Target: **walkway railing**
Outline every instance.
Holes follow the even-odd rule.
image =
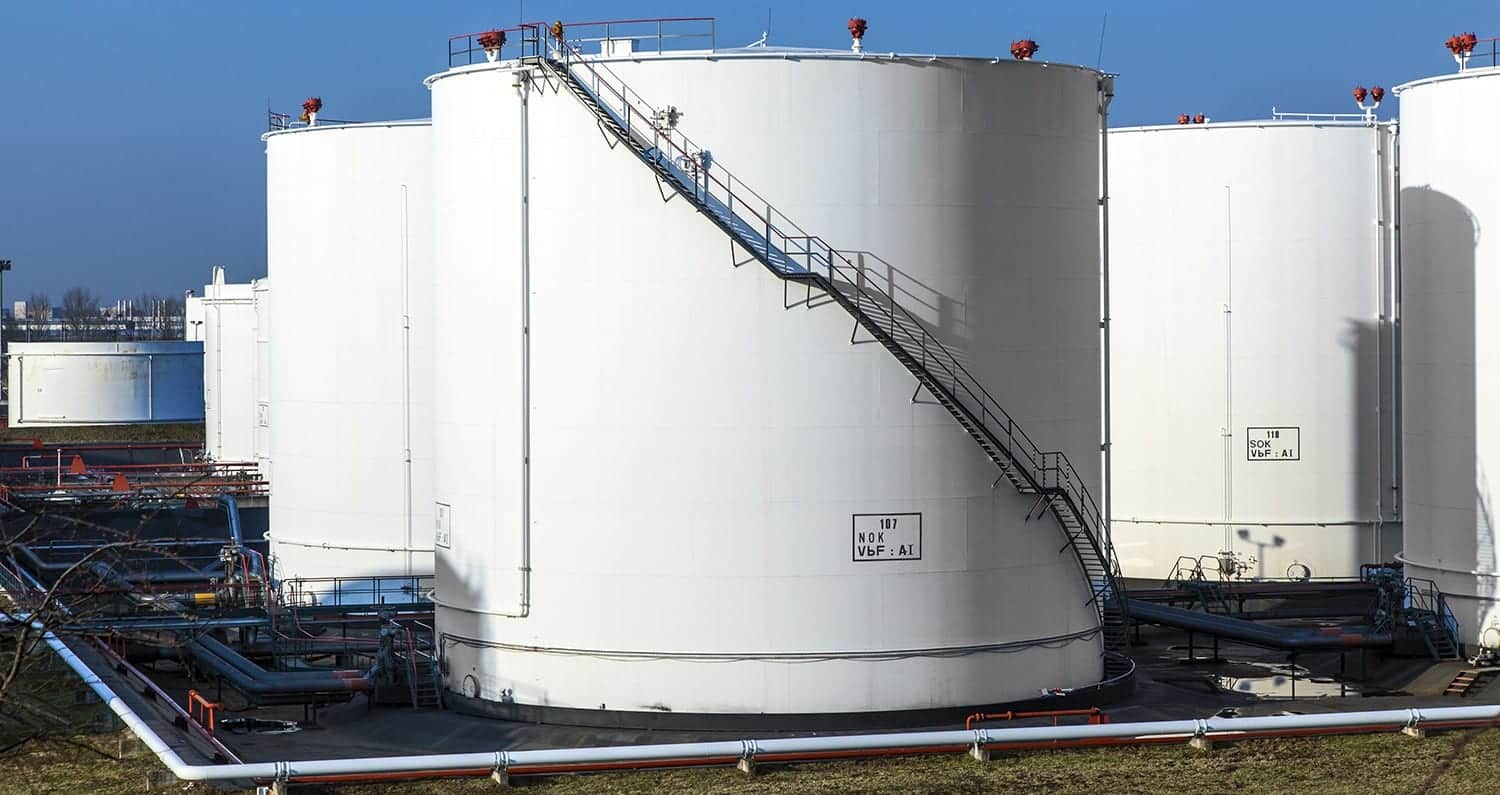
[[[268,131],[276,131],[294,129],[300,129],[319,126],[359,124],[364,122],[337,119],[319,116],[316,125],[301,120],[299,116],[295,116],[288,114],[268,111]]]
[[[569,45],[581,51],[588,45],[590,50],[599,54],[624,54],[627,41],[630,53],[660,54],[669,51],[692,49],[716,50],[716,19],[712,17],[671,17],[562,23],[563,35]],[[551,24],[540,22],[529,22],[510,27],[490,29],[506,34],[506,42],[498,54],[501,59],[540,57],[543,37],[550,36]],[[480,43],[480,37],[491,31],[478,31],[449,37],[447,53],[449,68],[486,62],[488,52]]]

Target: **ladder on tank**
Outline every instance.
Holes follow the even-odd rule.
[[[1027,519],[1052,513],[1067,540],[1058,553],[1073,549],[1092,591],[1088,604],[1097,612],[1106,647],[1105,672],[1108,679],[1129,672],[1126,601],[1113,551],[1103,533],[1103,520],[1094,499],[1063,452],[1041,450],[966,368],[885,290],[865,279],[861,268],[845,254],[804,231],[676,130],[675,110],[653,108],[604,65],[587,59],[574,45],[546,35],[539,28],[526,34],[529,41],[546,40],[526,62],[539,64],[593,114],[602,129],[629,148],[636,157],[777,277],[824,293],[844,309],[911,374],[961,426],[999,470],[1000,476],[1021,493],[1038,497]]]

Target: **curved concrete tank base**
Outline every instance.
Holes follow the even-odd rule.
[[[444,297],[435,375],[438,620],[446,689],[493,714],[549,715],[568,722],[635,723],[641,715],[847,717],[1009,702],[1100,681],[1103,645],[1084,575],[1051,516],[1026,521],[1037,500],[1015,493],[961,428],[881,346],[851,335],[853,319],[830,300],[781,282],[605,135],[587,109],[562,90],[518,91],[508,64],[461,68],[432,77],[437,203],[436,291]],[[761,55],[721,51],[610,62],[648,101],[680,107],[684,128],[724,165],[808,229],[841,248],[862,250],[870,277],[885,280],[960,355],[1045,449],[1064,449],[1093,485],[1099,476],[1098,74],[1073,67],[963,59],[861,61],[846,54]],[[861,560],[861,532],[872,544],[878,531],[900,554]],[[522,185],[530,192],[523,255]]]
[[[432,572],[430,399],[432,338],[431,243],[431,127],[426,121],[314,127],[266,133],[268,273],[277,286],[275,299],[259,309],[277,330],[268,388],[257,397],[257,455],[270,454],[275,466],[268,536],[278,578],[402,576]],[[270,343],[256,342],[264,355]]]
[[[1407,515],[1403,556],[1408,576],[1434,580],[1445,595],[1465,643],[1475,644],[1486,628],[1500,623],[1500,547],[1495,536],[1500,467],[1500,321],[1494,309],[1500,300],[1500,244],[1493,230],[1500,229],[1500,160],[1496,159],[1495,125],[1500,116],[1500,69],[1489,68],[1426,79],[1398,87],[1402,113],[1402,211],[1404,384]]]
[[[1355,577],[1362,564],[1390,559],[1400,549],[1395,314],[1395,130],[1390,124],[1250,121],[1117,129],[1109,132],[1110,243],[1111,503],[1114,544],[1126,576],[1160,580],[1169,576],[1181,556],[1204,557],[1211,572],[1224,552],[1236,555],[1246,577]]]

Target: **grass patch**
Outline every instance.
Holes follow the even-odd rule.
[[[205,432],[203,422],[193,423],[150,424],[108,426],[0,428],[0,443],[22,443],[41,438],[44,445],[54,445],[88,443],[139,442],[203,442]]]
[[[543,795],[652,793],[670,791],[731,795],[739,793],[970,793],[1003,791],[1143,793],[1248,791],[1258,793],[1469,793],[1492,790],[1500,771],[1500,730],[1438,733],[1422,740],[1391,734],[1234,743],[1204,754],[1182,745],[1029,752],[1003,755],[986,765],[957,754],[850,762],[764,767],[754,778],[730,769],[712,769],[515,779],[516,786]],[[0,757],[0,775],[29,793],[136,793],[144,791],[147,771],[160,767],[149,754],[112,759],[120,735],[40,740]],[[498,792],[487,778],[336,786],[298,785],[294,791],[308,795],[457,795]],[[173,785],[171,792],[207,793],[208,786]]]

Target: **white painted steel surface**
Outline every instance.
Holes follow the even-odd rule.
[[[265,408],[275,472],[269,534],[280,577],[395,575],[431,572],[430,404],[432,329],[430,126],[425,121],[324,127],[267,133],[268,272],[277,289],[269,312],[278,342],[271,357],[269,403]],[[402,357],[410,319],[410,356]]]
[[[9,424],[14,427],[71,426],[156,423],[203,421],[204,415],[203,382],[203,343],[194,341],[160,341],[152,342],[118,342],[8,343],[8,358],[10,394]]]
[[[270,411],[271,401],[271,285],[268,277],[252,281],[252,288],[255,318],[255,371],[252,442],[252,452],[262,479],[271,481]]]
[[[201,302],[203,315],[205,452],[212,461],[250,461],[254,459],[255,387],[257,364],[256,340],[257,334],[253,287],[252,283],[226,284],[224,268],[214,267],[210,284],[205,285]]]
[[[1418,81],[1397,88],[1402,107],[1403,345],[1405,384],[1407,514],[1404,555],[1409,576],[1433,579],[1447,596],[1465,643],[1477,643],[1486,628],[1500,622],[1500,563],[1496,540],[1496,484],[1500,484],[1500,357],[1500,320],[1494,311],[1500,294],[1500,165],[1494,132],[1500,122],[1500,69],[1477,70]]]
[[[1361,563],[1387,560],[1400,549],[1394,397],[1394,129],[1357,123],[1247,122],[1118,129],[1110,132],[1112,485],[1113,537],[1125,575],[1158,579],[1168,576],[1179,556],[1214,556],[1225,551],[1257,559],[1248,576],[1357,576]]]
[[[203,300],[201,296],[189,295],[185,300],[184,323],[184,338],[189,341],[202,341],[204,332],[204,317]]]
[[[435,127],[438,321],[435,381],[439,622],[451,691],[553,707],[712,713],[844,712],[944,707],[1010,700],[1099,680],[1101,641],[1081,570],[1050,516],[1024,521],[1035,500],[1016,494],[945,410],[914,390],[914,379],[867,335],[851,345],[852,318],[830,302],[783,285],[611,139],[567,91],[529,91],[525,114],[508,64],[457,69],[431,78]],[[802,52],[794,59],[754,50],[616,60],[609,66],[651,103],[679,107],[688,134],[797,223],[837,247],[862,250],[865,267],[959,355],[1044,449],[1064,449],[1097,494],[1100,438],[1098,76],[1085,68],[956,58],[860,60],[845,53]],[[888,514],[903,532],[920,513],[920,560],[856,561],[858,514]],[[529,186],[530,228],[522,227],[521,185]]]

